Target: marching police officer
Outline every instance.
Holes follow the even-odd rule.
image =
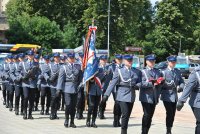
[[[189,96],[190,97],[189,104],[191,107],[194,115],[196,119],[196,125],[195,134],[200,134],[200,69],[199,67],[197,68],[193,71],[191,73],[189,76],[188,80],[189,80],[186,84],[185,86],[182,94],[178,101],[177,106],[177,110],[180,111],[184,105],[184,104],[187,100]]]
[[[115,103],[114,104],[113,112],[114,116],[113,127],[121,127],[120,121],[121,115],[121,111],[119,103],[120,102],[116,100],[117,93],[116,88],[116,86],[112,92]],[[121,54],[117,54],[116,53],[114,62],[111,66],[111,69],[114,75],[115,70],[122,67],[122,56]]]
[[[50,76],[49,80],[50,84],[51,96],[51,111],[50,118],[51,120],[58,119],[59,119],[57,115],[57,111],[59,106],[59,96],[57,96],[56,91],[57,91],[56,89],[58,78],[58,76],[60,68],[60,53],[54,53],[53,56],[53,60],[54,60],[53,62],[49,64],[50,70]]]
[[[61,96],[59,97],[60,101],[59,99],[60,103],[58,104],[61,105],[61,111],[65,111],[64,106],[65,105],[64,92],[61,92]],[[61,56],[60,59],[60,64],[62,65],[66,64],[67,57],[65,56]],[[60,106],[59,105],[59,107],[60,107]]]
[[[133,56],[131,55],[125,55],[123,56],[124,62],[124,66],[116,69],[111,82],[110,83],[106,92],[105,93],[102,101],[106,101],[111,93],[115,87],[115,85],[117,89],[115,90],[117,91],[116,95],[116,99],[119,103],[121,109],[122,115],[121,134],[127,134],[127,131],[129,119],[131,114],[134,102],[136,97],[135,96],[135,91],[136,89],[137,91],[141,84],[141,71],[135,68],[132,68],[133,58]]]
[[[39,63],[35,62],[34,59],[34,51],[30,50],[27,53],[27,57],[29,58],[25,61],[20,62],[19,67],[17,71],[17,77],[22,79],[22,83],[24,98],[24,114],[23,119],[33,119],[32,115],[32,111],[34,106],[35,92],[37,85],[37,75],[39,71]],[[28,102],[29,104],[29,109],[28,118],[27,115]]]
[[[107,63],[108,59],[107,55],[103,55],[99,57],[100,61],[99,69],[100,68],[103,70],[104,74],[104,79],[102,79],[102,85],[103,89],[102,96],[103,98],[103,96],[106,91],[110,81],[112,78],[112,72],[110,67]],[[106,106],[106,102],[102,103],[103,102],[100,102],[99,109],[99,118],[101,119],[105,119],[104,113],[105,111]]]
[[[75,53],[68,53],[68,63],[67,63],[61,67],[58,78],[57,91],[58,92],[61,90],[63,90],[65,97],[65,107],[66,105],[65,112],[65,119],[64,126],[67,127],[68,127],[69,120],[69,114],[71,118],[70,122],[70,126],[69,127],[76,128],[76,125],[74,124],[75,110],[77,99],[77,89],[82,79],[82,75],[81,68],[80,64],[74,64],[75,62]]]
[[[40,64],[40,72],[41,72],[39,76],[38,77],[38,89],[40,90],[41,94],[41,109],[40,114],[43,115],[44,115],[45,103],[45,97],[46,99],[46,106],[45,115],[49,115],[49,110],[51,99],[51,93],[49,83],[49,75],[50,71],[49,64],[49,57],[50,56],[46,55],[42,58],[44,59],[44,64]]]
[[[10,107],[9,106],[9,98],[8,100],[9,95],[7,89],[8,91],[7,87],[8,89],[8,80],[6,80],[4,73],[6,67],[7,61],[7,57],[6,57],[3,64],[2,63],[1,70],[1,75],[0,76],[2,80],[2,89],[3,101],[3,105],[6,105],[6,108]]]
[[[40,89],[39,91],[38,86],[36,91],[35,89],[35,98],[34,102],[35,102],[34,106],[33,111],[38,111],[39,110],[38,107],[40,96]],[[41,63],[39,63],[40,57],[40,55],[36,54],[34,57],[34,62],[35,62],[39,64]],[[39,70],[37,76],[39,76],[40,75],[40,71]]]
[[[90,127],[97,128],[97,126],[95,122],[96,122],[97,112],[98,114],[98,108],[101,98],[102,92],[103,92],[101,88],[102,88],[97,82],[97,80],[101,81],[106,78],[105,77],[105,76],[103,68],[98,68],[98,72],[95,76],[95,78],[94,77],[89,80],[88,93],[87,97],[88,103],[88,110],[86,123],[86,127]],[[91,120],[91,115],[92,117],[92,123]],[[96,80],[94,79],[96,78]]]
[[[18,115],[19,115],[19,107],[20,97],[21,99],[21,115],[23,115],[23,99],[24,101],[23,97],[24,99],[23,94],[23,90],[21,80],[20,80],[18,76],[17,78],[17,71],[19,67],[19,63],[18,58],[22,56],[24,56],[20,54],[18,55],[13,56],[13,60],[14,62],[11,70],[11,74],[10,76],[13,81],[14,81],[15,95],[15,114]]]
[[[14,91],[14,83],[10,76],[11,76],[13,63],[13,55],[8,55],[7,57],[7,61],[8,61],[6,65],[5,63],[5,69],[4,71],[5,79],[8,80],[8,84],[6,90],[7,88],[7,92],[9,97],[8,96],[9,104],[9,111],[12,111],[13,109],[13,105]]]
[[[178,99],[177,91],[178,93],[183,91],[184,86],[184,81],[182,78],[181,74],[179,70],[174,68],[176,64],[176,56],[169,56],[168,58],[167,56],[168,66],[168,67],[162,71],[163,76],[165,80],[165,81],[162,87],[161,94],[161,100],[163,100],[163,103],[165,107],[166,111],[166,120],[167,134],[171,134],[171,129],[173,126],[174,119],[176,110],[176,106]]]
[[[142,134],[148,134],[149,129],[151,125],[152,119],[155,109],[156,106],[158,102],[158,100],[160,93],[161,83],[163,80],[162,75],[158,69],[154,68],[156,57],[155,55],[151,54],[152,55],[148,55],[145,57],[147,66],[146,65],[146,69],[143,69],[142,72],[142,84],[141,86],[139,100],[141,101],[143,109],[144,115],[143,113],[142,124]]]
[[[76,118],[79,120],[82,119],[84,119],[83,114],[84,109],[85,105],[85,97],[84,90],[84,86],[80,86],[78,89],[77,104],[76,108],[77,108]],[[81,51],[81,53],[79,53],[79,58],[78,65],[79,63],[82,68],[82,64],[84,55]],[[82,72],[83,74],[83,70],[81,70]]]

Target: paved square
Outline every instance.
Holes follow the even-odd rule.
[[[98,126],[98,128],[89,128],[85,127],[86,120],[75,120],[75,123],[78,127],[74,129],[70,128],[65,128],[63,124],[64,122],[64,111],[59,111],[58,116],[61,118],[58,120],[49,120],[49,116],[39,114],[39,111],[33,113],[34,120],[23,120],[22,116],[17,116],[12,112],[11,112],[3,106],[2,101],[0,101],[0,134],[70,134],[120,134],[120,128],[112,128],[113,117],[112,110],[113,104],[113,100],[111,96],[107,104],[107,110],[105,114],[107,118],[106,120],[101,120],[97,119],[96,123]],[[195,134],[195,119],[190,108],[188,104],[185,105],[181,112],[177,112],[174,124],[173,131],[172,129],[173,134]],[[157,106],[155,114],[152,123],[149,134],[166,134],[165,119],[165,109],[161,100],[158,106]],[[128,134],[141,134],[141,124],[142,114],[143,114],[141,105],[138,99],[138,92],[137,94],[137,99],[134,105],[132,113],[129,124]],[[2,98],[2,93],[0,90],[0,98]],[[84,115],[86,118],[86,113]]]

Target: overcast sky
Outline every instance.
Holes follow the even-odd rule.
[[[154,6],[156,1],[162,1],[160,0],[150,0],[153,6]]]

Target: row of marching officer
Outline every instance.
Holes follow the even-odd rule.
[[[57,111],[60,107],[60,98],[62,94],[64,100],[64,94],[57,89],[57,84],[59,72],[61,66],[66,63],[68,66],[72,62],[74,62],[74,54],[68,54],[68,62],[66,62],[66,57],[62,56],[58,53],[54,53],[52,58],[47,55],[43,56],[44,64],[39,64],[40,56],[34,53],[35,52],[31,50],[27,52],[27,55],[23,54],[24,53],[13,55],[8,55],[6,58],[4,63],[0,67],[0,78],[2,81],[3,104],[11,111],[15,108],[15,115],[23,115],[23,119],[33,119],[32,111],[38,111],[38,104],[40,98],[41,105],[41,109],[40,114],[50,115],[50,120],[58,119]],[[19,114],[20,102],[21,98],[21,111]],[[83,109],[82,108],[80,113],[81,117]],[[45,108],[45,98],[46,100],[46,111]],[[83,104],[78,104],[80,108]],[[62,109],[65,107],[62,103]],[[74,71],[70,72],[74,74]],[[49,114],[50,107],[51,110]],[[12,101],[15,100],[15,103]],[[15,104],[15,106],[12,105]]]
[[[199,133],[199,102],[198,98],[199,94],[198,90],[200,78],[197,68],[190,76],[189,82],[185,85],[179,70],[174,68],[176,64],[176,56],[169,56],[167,59],[168,63],[168,67],[161,71],[155,68],[154,67],[156,59],[155,55],[147,55],[145,58],[147,65],[145,69],[140,70],[132,67],[133,61],[133,56],[116,54],[115,57],[115,63],[108,65],[107,60],[108,57],[104,55],[99,58],[100,60],[98,72],[89,82],[88,99],[87,97],[88,110],[86,122],[86,127],[98,127],[95,123],[99,111],[99,119],[105,119],[104,112],[105,112],[106,102],[112,92],[115,102],[113,110],[114,116],[113,127],[121,127],[121,133],[126,134],[129,120],[136,97],[135,90],[140,90],[139,98],[143,107],[142,130],[142,134],[148,134],[156,106],[158,103],[160,97],[166,109],[166,122],[167,134],[171,134],[176,110],[176,104],[179,111],[182,108],[188,97],[191,94],[190,104],[192,108],[197,121],[196,133]],[[23,60],[24,54],[19,54],[19,62],[16,61],[17,57],[8,56],[5,64],[0,69],[0,76],[3,80],[3,92],[4,102],[10,109],[12,112],[14,89],[15,91],[15,113],[19,115],[19,98],[21,97],[23,102],[21,106],[21,113],[24,119],[33,119],[32,115],[32,111],[34,108],[34,101],[36,110],[39,100],[38,90],[41,94],[41,114],[49,115],[49,108],[51,106],[50,119],[58,119],[57,111],[60,107],[60,97],[62,94],[65,104],[65,119],[64,126],[75,128],[76,126],[74,122],[75,114],[77,108],[77,115],[78,119],[83,119],[84,101],[84,88],[82,83],[83,75],[83,70],[80,63],[76,62],[74,53],[67,54],[68,57],[62,57],[62,63],[59,53],[53,53],[53,60],[47,55],[43,57],[45,64],[39,64],[39,56],[32,51],[27,52],[27,60]],[[102,90],[97,84],[95,79],[97,78],[102,82]],[[178,99],[177,93],[183,91],[183,94],[179,100]],[[47,97],[46,110],[45,109],[45,97]],[[78,56],[83,57],[83,53]],[[4,91],[5,88],[8,96]],[[28,105],[29,107],[29,111],[27,111]]]
[[[124,55],[123,57],[124,61],[124,65],[119,64],[116,68],[112,78],[107,89],[102,98],[102,103],[106,103],[110,94],[116,91],[115,96],[115,107],[114,109],[118,108],[120,112],[116,113],[114,111],[114,124],[120,125],[119,120],[121,114],[121,134],[127,134],[128,124],[134,103],[136,97],[135,90],[140,90],[139,99],[143,108],[142,129],[142,134],[148,134],[156,106],[159,101],[159,97],[162,100],[166,110],[166,122],[167,134],[171,134],[171,130],[173,126],[174,119],[176,110],[176,105],[178,101],[178,97],[177,93],[183,91],[184,85],[184,80],[182,79],[180,71],[177,69],[175,69],[176,61],[176,56],[169,56],[167,59],[168,63],[168,67],[161,71],[155,68],[154,67],[156,59],[155,55],[151,54],[146,56],[145,58],[147,66],[146,65],[145,69],[139,70],[132,67],[133,57],[130,55]]]
[[[37,81],[37,77],[39,73],[39,62],[37,62],[39,57],[38,55],[35,55],[37,57],[34,57],[34,53],[33,51],[29,51],[27,54],[27,59],[25,59],[25,54],[22,53],[18,55],[8,55],[6,59],[5,58],[5,62],[0,68],[0,76],[2,80],[3,84],[3,95],[4,101],[3,101],[7,109],[9,106],[9,110],[11,111],[13,110],[13,106],[14,94],[15,92],[15,115],[19,115],[19,111],[20,97],[21,99],[21,112],[20,114],[24,116],[22,117],[25,119],[33,119],[32,114],[32,112],[34,108],[34,103],[35,101],[38,106],[38,102],[37,100],[38,96],[36,90]],[[27,110],[27,109],[29,105],[29,110]],[[37,110],[37,106],[36,107]]]

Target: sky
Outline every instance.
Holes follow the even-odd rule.
[[[162,1],[160,0],[150,0],[153,6],[154,6],[156,1]]]

